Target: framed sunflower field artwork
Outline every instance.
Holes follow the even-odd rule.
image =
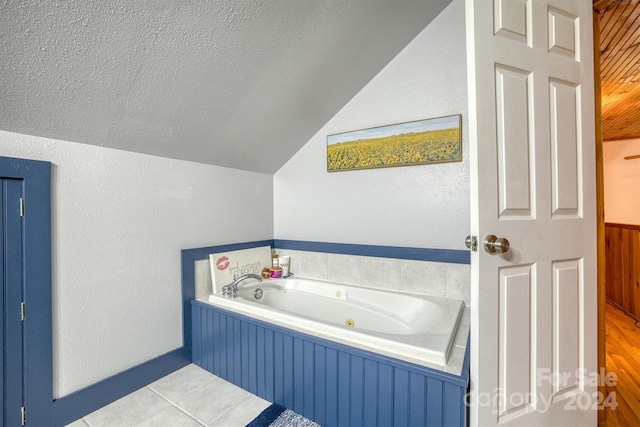
[[[399,166],[404,166],[462,161],[461,114],[454,115],[389,125],[341,133],[327,136],[327,171],[331,172]]]

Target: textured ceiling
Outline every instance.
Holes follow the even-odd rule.
[[[448,5],[451,0],[148,0],[93,0],[0,0],[0,129],[22,133],[273,174],[398,53]]]

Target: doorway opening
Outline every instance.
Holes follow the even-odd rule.
[[[17,319],[21,324],[23,341],[21,358],[23,366],[22,375],[18,374],[18,380],[10,379],[10,384],[3,388],[4,398],[8,396],[7,390],[10,386],[13,393],[14,381],[18,381],[22,388],[18,394],[24,408],[19,414],[12,413],[5,419],[10,420],[9,425],[20,425],[23,418],[25,426],[53,425],[52,309],[51,216],[51,166],[49,162],[0,157],[0,179],[5,187],[11,187],[8,191],[12,200],[16,191],[21,192],[23,202],[22,209],[10,208],[14,217],[22,211],[22,227],[18,226],[22,248],[17,251],[13,249],[8,251],[12,256],[21,255],[19,271],[11,274],[21,274],[21,279],[24,285],[20,293],[25,306],[24,321],[21,314]],[[14,311],[20,314],[20,302]],[[16,279],[12,277],[7,282],[15,283]],[[3,271],[3,283],[7,277]],[[3,357],[7,357],[7,352],[3,350]],[[15,242],[15,237],[10,237],[10,241]],[[18,350],[12,347],[9,352]],[[17,405],[11,404],[11,409]]]
[[[640,160],[624,159],[640,153],[640,116],[637,101],[640,97],[640,5],[638,1],[623,2],[608,0],[594,0],[594,44],[596,95],[596,120],[598,176],[597,180],[598,200],[598,302],[599,366],[607,372],[615,374],[614,384],[603,384],[599,392],[615,397],[616,408],[606,406],[599,414],[599,421],[609,426],[626,425],[640,425],[640,387],[636,381],[640,374],[640,267],[640,197],[637,190],[640,183]]]
[[[0,417],[4,425],[19,425],[24,424],[23,417],[24,412],[23,397],[23,311],[18,307],[23,307],[23,293],[24,287],[23,272],[23,248],[22,243],[23,229],[22,212],[20,208],[23,199],[22,188],[22,180],[14,179],[0,179],[0,200],[2,204],[0,211],[0,281],[2,285],[0,289],[0,316],[1,334],[0,371],[2,379]]]

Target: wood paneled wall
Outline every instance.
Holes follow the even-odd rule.
[[[637,319],[640,319],[640,226],[636,225],[615,224],[607,223],[605,227],[606,253],[606,296],[608,301],[618,306]]]

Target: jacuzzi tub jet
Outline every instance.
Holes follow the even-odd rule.
[[[354,327],[355,325],[355,323],[353,319],[349,318],[347,320],[346,318],[345,325],[348,327]]]

